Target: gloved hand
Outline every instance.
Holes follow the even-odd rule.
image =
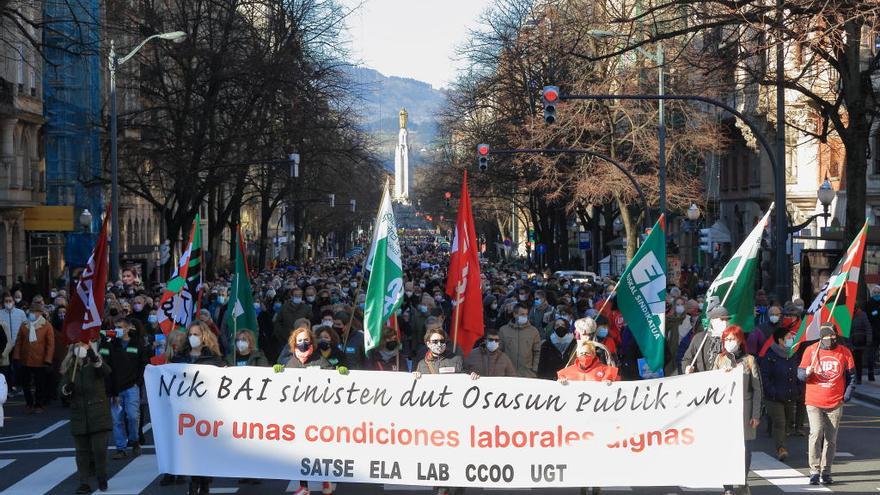
[[[845,391],[843,399],[845,403],[851,402],[850,401],[852,397],[853,387],[848,387]]]
[[[277,364],[273,366],[273,369],[275,373],[280,373],[284,370],[285,366],[281,364]]]
[[[62,387],[61,391],[63,396],[68,397],[70,397],[73,393],[73,389],[71,384],[67,383]]]
[[[337,370],[340,375],[347,375],[349,374],[349,370],[347,367],[343,366],[339,366],[338,368],[337,366]]]

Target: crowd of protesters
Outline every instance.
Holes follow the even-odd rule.
[[[162,287],[144,287],[133,269],[125,269],[121,280],[107,286],[104,323],[99,340],[71,345],[62,331],[69,295],[62,287],[25,300],[19,290],[4,294],[0,316],[0,370],[13,398],[23,394],[28,414],[41,414],[53,400],[69,408],[81,484],[75,493],[91,493],[90,478],[96,478],[98,489],[107,490],[107,445],[112,441],[114,461],[140,455],[147,409],[143,384],[144,366],[167,362],[225,366],[274,366],[276,373],[291,368],[411,372],[421,374],[467,373],[474,377],[501,376],[556,380],[560,382],[633,380],[720,369],[741,369],[744,375],[744,417],[747,471],[754,439],[764,416],[780,460],[787,459],[789,436],[805,436],[808,422],[811,483],[832,484],[831,469],[842,402],[849,399],[865,368],[868,380],[873,380],[880,324],[880,287],[874,287],[866,307],[857,309],[849,339],[845,342],[833,326],[822,326],[821,341],[792,349],[805,311],[803,301],[772,301],[760,290],[755,297],[755,328],[747,333],[731,323],[724,307],[709,308],[704,328],[704,283],[690,282],[668,290],[666,325],[666,366],[661,370],[646,370],[637,344],[617,307],[610,279],[571,280],[510,265],[486,264],[481,269],[485,333],[467,357],[449,338],[453,308],[445,291],[447,256],[430,242],[412,242],[404,245],[405,297],[398,316],[398,328],[385,327],[378,347],[365,354],[363,328],[365,290],[360,259],[338,259],[277,267],[252,276],[258,328],[230,330],[226,322],[231,278],[223,274],[202,285],[199,314],[188,327],[165,335],[159,330],[157,309]],[[210,493],[210,477],[185,478],[165,474],[160,484],[188,483],[186,490],[191,495]],[[824,373],[816,361],[820,358],[838,360],[843,373],[835,377]],[[326,481],[321,492],[331,494],[336,486]],[[307,482],[301,482],[297,495],[309,494]],[[258,480],[242,478],[241,484],[258,484]]]

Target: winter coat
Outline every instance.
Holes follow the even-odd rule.
[[[866,302],[865,311],[870,321],[872,332],[872,342],[875,349],[880,343],[880,300],[877,300],[872,297]]]
[[[221,367],[225,367],[226,364],[222,357],[216,354],[206,347],[203,347],[199,356],[193,356],[190,354],[191,350],[190,346],[186,343],[180,351],[172,357],[171,362],[174,363],[180,363],[206,365]]]
[[[768,400],[779,402],[794,401],[803,398],[804,394],[803,384],[797,379],[797,370],[800,360],[798,355],[788,356],[789,352],[777,344],[773,344],[763,358],[759,359],[764,396]]]
[[[540,306],[531,306],[528,317],[529,323],[536,328],[540,329],[544,328],[546,324],[551,323],[553,318],[554,308],[545,302]]]
[[[0,367],[9,366],[10,362],[10,358],[9,357],[13,349],[15,343],[7,326],[1,319],[0,321]]]
[[[106,389],[109,396],[113,397],[139,383],[143,378],[144,369],[150,358],[150,354],[137,332],[133,332],[128,343],[123,342],[121,338],[112,337],[103,338],[99,346],[99,353],[112,370],[107,380]]]
[[[27,323],[27,314],[21,309],[15,307],[10,311],[0,307],[0,319],[8,328],[10,332],[10,340],[14,343],[17,339],[17,334],[23,323]]]
[[[744,440],[754,440],[756,436],[756,429],[751,427],[750,420],[761,418],[763,394],[761,371],[755,358],[748,354],[733,359],[729,353],[723,352],[717,356],[712,369],[720,369],[735,368],[738,364],[743,363],[743,402]]]
[[[288,341],[290,334],[295,328],[295,322],[299,319],[304,318],[311,322],[312,312],[311,305],[305,303],[295,304],[289,300],[283,304],[280,311],[277,313],[273,323],[274,327],[274,334],[279,343],[286,345]]]
[[[860,309],[856,309],[854,313],[849,340],[852,349],[861,350],[872,347],[874,339],[870,321],[866,313]]]
[[[746,335],[746,352],[751,355],[757,356],[763,347],[768,337],[772,339],[772,333],[768,336],[762,329],[763,325],[761,326],[756,326]]]
[[[71,390],[70,401],[70,421],[71,435],[85,435],[112,430],[112,422],[109,403],[105,387],[105,378],[111,374],[111,368],[102,360],[98,368],[86,359],[71,365],[62,377],[60,384],[62,392],[66,389]]]
[[[50,323],[41,317],[34,325],[37,325],[36,332],[36,342],[29,342],[29,322],[24,323],[19,330],[12,356],[13,360],[20,360],[22,365],[28,367],[42,367],[51,365],[54,357],[54,348],[55,344],[54,331]]]
[[[572,339],[567,346],[564,352],[560,353],[559,349],[552,343],[552,337],[544,341],[541,346],[537,378],[553,380],[556,380],[558,371],[566,367],[570,356],[573,355],[577,345],[577,339]]]
[[[466,372],[471,372],[479,374],[480,376],[501,377],[517,377],[516,371],[510,359],[500,349],[490,353],[486,348],[482,346],[474,350],[463,360],[463,367]]]
[[[299,360],[295,355],[291,355],[284,367],[297,369],[314,368],[316,367],[320,369],[329,370],[337,369],[335,368],[337,367],[332,364],[324,357],[318,351],[314,351],[304,363]]]
[[[684,372],[697,355],[696,363],[694,363],[695,371],[705,371],[714,369],[714,362],[721,348],[721,339],[710,335],[706,338],[707,332],[704,331],[694,334],[684,354],[680,363],[682,372]],[[698,356],[697,351],[705,337],[706,341]]]
[[[3,406],[7,400],[8,394],[8,387],[5,376],[0,372],[0,428],[4,427],[4,413]]]
[[[501,339],[502,348],[513,363],[517,371],[518,376],[522,377],[533,378],[537,377],[537,372],[540,358],[541,338],[537,329],[529,323],[521,327],[513,323],[509,323],[499,330],[499,335]]]
[[[426,355],[417,365],[416,370],[423,374],[444,374],[448,372],[455,373],[463,373],[463,364],[461,356],[456,355],[448,350],[438,358],[434,358],[431,354]]]
[[[269,362],[262,350],[254,349],[246,356],[237,353],[235,356],[236,361],[229,363],[234,366],[240,365],[236,363],[241,362],[243,366],[248,366],[269,367]],[[230,355],[230,360],[233,358]]]

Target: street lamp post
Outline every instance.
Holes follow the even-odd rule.
[[[128,54],[121,58],[116,55],[114,41],[111,40],[108,65],[110,80],[110,136],[111,140],[110,147],[111,171],[111,205],[112,209],[110,251],[110,277],[113,282],[119,279],[119,232],[120,224],[118,216],[119,197],[118,176],[117,126],[116,87],[116,69],[131,58],[148,42],[156,38],[180,42],[186,37],[186,33],[178,31],[153,35],[146,38]]]

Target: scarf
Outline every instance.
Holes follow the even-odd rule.
[[[383,350],[379,350],[379,353],[383,361],[387,362],[394,358],[398,353],[398,351],[397,350],[391,351]]]
[[[314,345],[305,352],[301,351],[297,348],[294,349],[294,353],[297,359],[299,359],[301,363],[305,364],[314,351]]]
[[[564,353],[574,338],[574,334],[568,333],[562,337],[558,337],[555,332],[552,332],[550,336],[551,343],[558,349],[560,353]]]
[[[709,338],[709,342],[707,342],[707,346],[709,351],[708,358],[708,366],[711,366],[716,360],[718,356],[722,350],[722,338],[713,336],[710,334]]]
[[[33,343],[37,341],[36,329],[45,325],[46,321],[42,316],[36,320],[32,322],[28,320],[29,332],[28,339],[29,343]]]

